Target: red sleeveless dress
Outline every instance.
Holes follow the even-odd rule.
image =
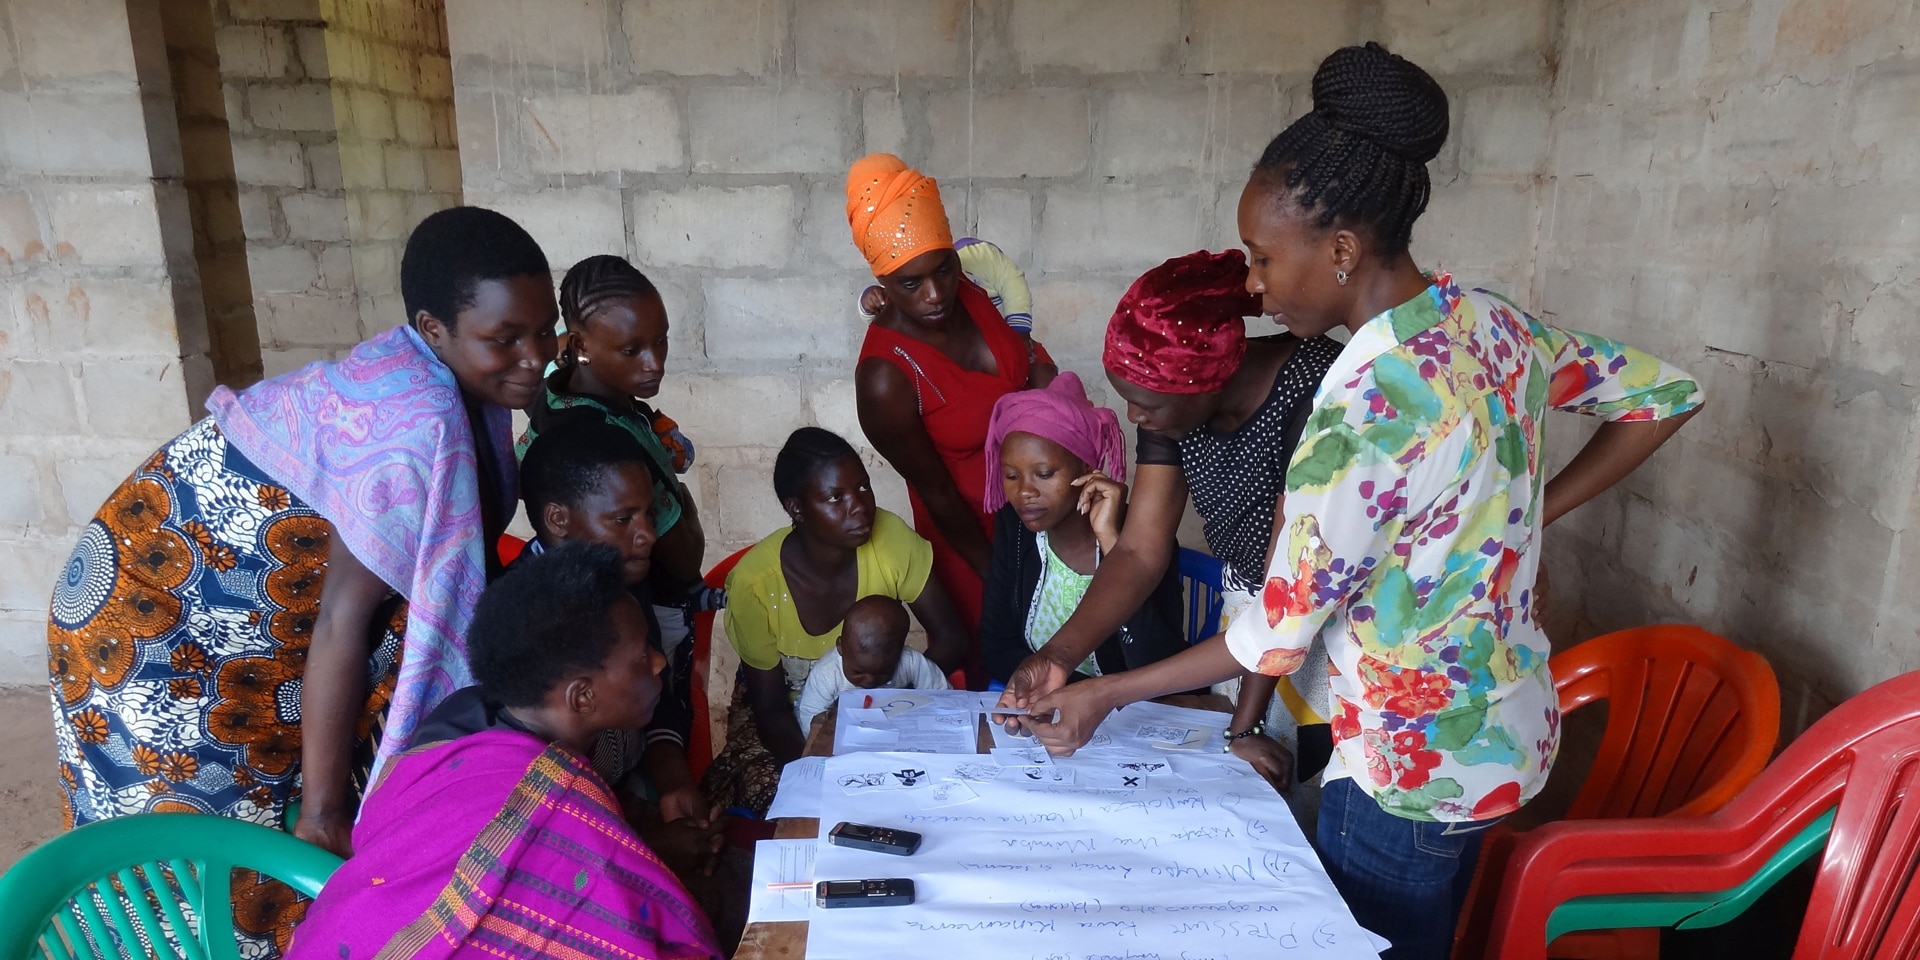
[[[992,408],[1001,396],[1026,387],[1031,363],[1026,340],[1010,328],[984,291],[967,279],[960,280],[959,299],[991,350],[998,372],[989,374],[963,368],[944,352],[924,342],[870,323],[858,359],[878,358],[898,367],[914,386],[922,422],[963,500],[975,511],[983,533],[991,540],[994,517],[981,509],[987,481],[984,445]],[[984,685],[985,674],[978,666],[978,625],[983,603],[984,582],[944,538],[916,490],[909,486],[915,531],[933,544],[933,573],[954,602],[973,644],[967,672],[970,684]],[[1043,348],[1034,344],[1035,359],[1051,363]]]

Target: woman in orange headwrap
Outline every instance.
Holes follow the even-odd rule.
[[[977,635],[993,520],[981,507],[986,482],[985,437],[994,403],[1005,393],[1048,384],[1056,371],[1045,351],[1011,329],[985,292],[964,276],[936,183],[891,154],[873,154],[855,163],[847,177],[847,211],[853,238],[876,276],[884,304],[868,328],[856,371],[858,416],[865,434],[908,483],[916,531],[934,545],[933,572],[955,604],[970,634]],[[968,686],[977,689],[985,684],[976,641],[967,671]]]

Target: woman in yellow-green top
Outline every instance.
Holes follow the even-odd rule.
[[[726,633],[743,662],[728,718],[726,747],[708,771],[702,786],[708,801],[763,816],[772,799],[781,766],[801,756],[805,739],[791,707],[814,664],[834,647],[846,611],[860,598],[878,595],[904,601],[927,632],[927,657],[946,672],[961,665],[968,639],[949,598],[931,574],[933,548],[893,513],[877,509],[865,465],[844,438],[816,426],[795,431],[774,461],[774,491],[793,524],[761,541],[742,556],[727,581]]]

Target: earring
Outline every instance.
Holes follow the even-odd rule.
[[[581,365],[590,365],[590,358],[583,355],[576,356],[577,362]]]
[[[1344,286],[1348,284],[1349,280],[1349,274],[1344,270],[1336,270],[1336,280],[1338,284]]]

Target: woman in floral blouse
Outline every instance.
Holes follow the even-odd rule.
[[[1262,592],[1265,617],[1240,617],[1224,634],[1154,666],[1059,689],[1031,705],[1039,716],[1060,709],[1058,724],[1036,724],[1038,736],[1056,751],[1077,748],[1109,710],[1128,702],[1216,682],[1247,668],[1278,676],[1299,668],[1316,635],[1328,649],[1334,747],[1317,828],[1321,856],[1359,922],[1393,942],[1388,958],[1445,957],[1484,828],[1516,810],[1543,787],[1557,746],[1559,716],[1535,594],[1541,528],[1621,479],[1654,452],[1703,402],[1695,382],[1656,359],[1601,337],[1548,327],[1494,293],[1462,290],[1448,275],[1424,275],[1407,252],[1410,231],[1430,195],[1426,165],[1448,134],[1448,99],[1428,73],[1374,44],[1338,50],[1321,65],[1313,81],[1314,108],[1270,143],[1241,197],[1238,222],[1251,259],[1248,289],[1297,334],[1310,337],[1344,325],[1353,337],[1324,380],[1285,479],[1284,514]],[[1607,420],[1564,471],[1542,485],[1544,418],[1550,406]]]

